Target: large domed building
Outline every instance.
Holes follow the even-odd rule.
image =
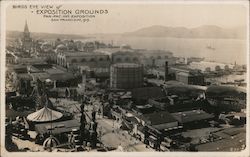
[[[209,103],[213,106],[219,107],[218,108],[218,110],[225,111],[225,112],[230,111],[239,111],[242,109],[246,108],[246,92],[236,87],[226,86],[211,86],[207,88],[206,93],[206,97]]]
[[[53,49],[51,44],[49,42],[45,42],[41,44],[41,50],[44,52],[49,52],[53,50],[51,49]]]
[[[67,51],[67,47],[63,44],[59,44],[59,46],[58,44],[55,50],[56,53],[62,53],[66,51]]]

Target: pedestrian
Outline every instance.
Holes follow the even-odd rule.
[[[68,136],[68,143],[71,144],[72,147],[75,148],[75,138],[72,130],[71,132]]]

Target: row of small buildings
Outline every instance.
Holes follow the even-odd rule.
[[[114,119],[121,121],[123,125],[129,132],[129,133],[157,150],[168,150],[174,147],[174,142],[178,141],[175,136],[184,131],[190,129],[199,129],[205,127],[210,127],[214,121],[219,121],[218,116],[220,113],[237,112],[241,112],[241,110],[246,108],[246,93],[237,90],[231,87],[222,87],[212,86],[207,89],[197,89],[182,85],[173,85],[164,89],[164,88],[154,86],[150,87],[138,88],[131,90],[131,96],[120,96],[111,110],[111,113]],[[125,99],[131,99],[134,105],[128,103],[124,103]],[[213,100],[213,104],[209,102]]]
[[[126,104],[122,103],[123,100],[117,100],[116,105],[111,110],[112,116],[117,120],[122,122],[123,128],[128,129],[129,133],[143,142],[148,145],[157,150],[165,151],[171,148],[175,140],[171,136],[188,128],[200,126],[204,124],[208,124],[208,121],[214,119],[214,115],[208,113],[201,109],[199,109],[197,105],[195,110],[192,106],[187,103],[185,109],[179,107],[179,102],[175,100],[171,103],[170,101],[164,101],[166,108],[162,108],[154,104],[149,100],[158,100],[158,98],[164,98],[168,99],[168,97],[164,91],[159,87],[147,87],[143,88],[138,88],[131,91],[131,99],[135,105],[132,105],[132,107],[128,107]],[[175,108],[174,110],[170,110],[171,108]],[[129,99],[127,98],[121,98],[124,99]],[[194,101],[191,103],[195,103]]]

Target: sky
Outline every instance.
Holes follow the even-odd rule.
[[[109,33],[117,33],[130,32],[142,28],[154,25],[158,25],[176,27],[185,27],[189,28],[198,27],[202,25],[216,25],[225,28],[230,28],[246,26],[247,12],[247,8],[241,4],[201,4],[168,4],[170,3],[162,4],[137,4],[76,4],[75,5],[69,4],[62,5],[61,9],[84,9],[88,10],[97,9],[107,9],[109,14],[102,15],[98,15],[94,18],[90,19],[90,21],[85,23],[81,22],[53,22],[49,19],[35,13],[36,9],[13,9],[11,5],[6,8],[6,30],[12,30],[23,31],[25,22],[26,19],[31,32],[44,32],[51,33],[74,34],[82,34]]]

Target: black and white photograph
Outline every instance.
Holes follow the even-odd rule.
[[[6,1],[1,4],[1,125],[1,152],[3,156],[12,156],[11,153],[17,153],[25,156],[25,152],[42,153],[48,153],[52,155],[59,152],[69,152],[69,157],[75,154],[84,155],[89,153],[120,152],[162,153],[166,154],[176,152],[188,153],[195,152],[202,153],[209,152],[226,154],[235,153],[239,156],[247,157],[249,152],[248,98],[249,24],[249,1],[192,1],[181,1],[177,3],[172,1],[141,1],[137,2],[127,1],[104,1],[84,2],[57,1],[53,3],[46,1]]]

